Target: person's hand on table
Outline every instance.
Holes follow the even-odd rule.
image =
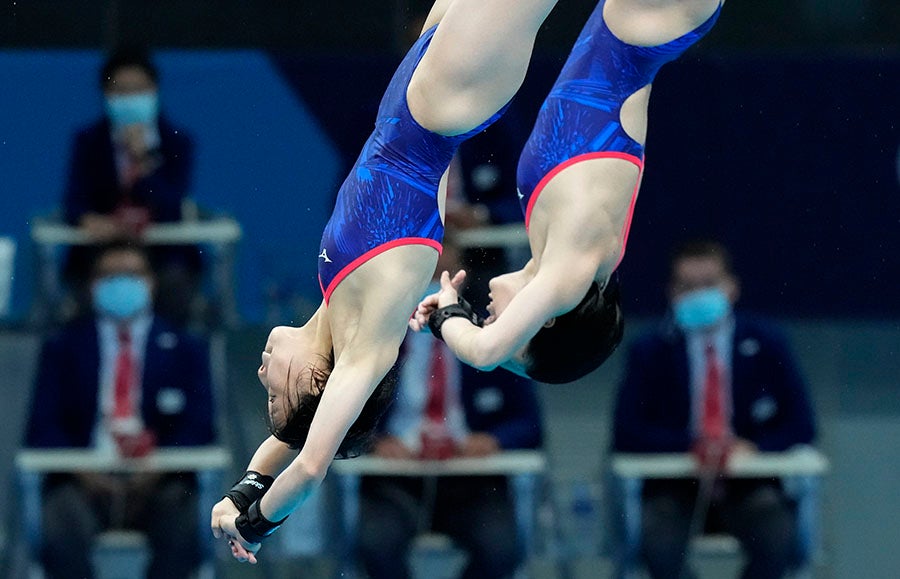
[[[486,433],[472,433],[463,440],[458,450],[459,457],[483,457],[495,454],[501,450],[499,442],[493,435]]]
[[[724,469],[728,462],[732,447],[733,439],[729,436],[717,437],[719,438],[700,437],[696,439],[691,449],[691,451],[695,458],[700,469],[706,471],[720,472]]]
[[[740,455],[750,455],[758,452],[758,447],[752,442],[746,439],[740,438],[733,438],[731,442],[729,450],[731,456]]]
[[[92,239],[100,241],[106,241],[124,235],[124,232],[118,219],[113,216],[94,213],[87,213],[80,220],[79,225],[88,236]]]
[[[387,459],[410,459],[415,458],[414,453],[398,438],[394,436],[385,436],[378,439],[375,443],[373,450],[373,454],[379,457]]]

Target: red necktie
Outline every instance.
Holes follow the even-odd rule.
[[[706,439],[720,440],[725,437],[727,430],[725,416],[722,377],[722,369],[714,347],[712,343],[707,343],[706,348],[706,370],[703,397],[703,410],[701,428],[701,436]]]
[[[122,190],[126,195],[126,197],[130,195],[134,185],[140,179],[141,166],[140,162],[136,160],[124,143],[117,143],[116,150],[120,160],[118,167],[119,169],[119,183]]]
[[[442,344],[439,340],[433,340],[429,372],[429,396],[426,408],[426,416],[431,422],[443,423],[445,418],[445,405],[447,381],[446,370],[446,364],[443,353]]]
[[[447,363],[445,356],[446,351],[443,342],[435,339],[432,345],[428,382],[429,394],[425,409],[425,415],[422,426],[422,440],[421,457],[427,459],[444,459],[449,458],[455,453],[454,444],[446,424]]]
[[[133,401],[134,373],[134,362],[131,349],[131,339],[127,329],[120,329],[118,333],[118,351],[115,370],[113,419],[124,419],[132,417],[134,413]]]

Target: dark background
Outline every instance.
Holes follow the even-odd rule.
[[[0,45],[8,47],[97,47],[110,45],[123,37],[168,47],[229,47],[286,48],[307,51],[374,52],[395,50],[405,44],[405,27],[410,14],[421,13],[432,4],[427,0],[344,0],[324,1],[266,0],[32,0],[13,2],[6,0],[0,13]],[[708,43],[710,48],[772,50],[827,47],[866,48],[897,46],[900,16],[895,0],[730,0]],[[540,48],[565,51],[596,2],[589,0],[561,0],[548,20],[540,38]]]

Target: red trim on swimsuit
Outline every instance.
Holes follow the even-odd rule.
[[[351,272],[367,261],[388,250],[399,246],[408,245],[423,245],[431,247],[437,250],[439,254],[442,252],[442,244],[435,240],[429,238],[417,237],[407,237],[390,241],[380,245],[368,251],[356,258],[338,272],[332,280],[327,288],[322,287],[321,277],[319,277],[319,282],[324,298],[326,306],[329,302],[331,295],[342,280],[346,278]]]
[[[642,173],[644,164],[643,159],[626,153],[615,151],[602,151],[582,154],[574,157],[558,165],[548,172],[539,182],[535,187],[530,197],[525,216],[525,225],[526,229],[529,227],[531,214],[536,201],[545,186],[559,173],[565,169],[579,162],[595,159],[604,158],[614,158],[624,160],[632,163],[638,167],[640,173]],[[637,182],[640,183],[640,176]]]
[[[620,264],[624,256],[624,252],[635,208],[640,185],[643,174],[644,160],[633,155],[616,151],[605,151],[581,154],[558,165],[544,176],[535,188],[529,200],[525,217],[525,226],[527,231],[533,207],[544,187],[560,172],[576,163],[593,159],[606,158],[612,158],[624,160],[633,163],[639,170],[638,179],[633,191],[628,211],[622,232],[622,249],[616,267]]]

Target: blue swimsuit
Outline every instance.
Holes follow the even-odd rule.
[[[601,1],[589,18],[550,93],[541,107],[536,123],[520,157],[517,174],[519,200],[528,226],[534,204],[543,188],[560,171],[580,161],[598,158],[617,158],[630,161],[643,170],[644,148],[625,132],[620,121],[621,107],[627,98],[651,82],[662,65],[675,59],[711,29],[718,17],[722,6],[700,27],[666,44],[649,47],[640,47],[626,44],[613,35],[603,19],[603,7],[606,2]],[[636,186],[623,236],[623,247],[637,195]]]
[[[482,125],[466,133],[453,136],[443,136],[425,129],[414,120],[408,108],[406,94],[410,79],[429,45],[436,27],[432,27],[417,40],[397,69],[380,104],[374,129],[350,173],[339,190],[334,211],[323,232],[318,263],[319,281],[326,303],[339,283],[356,268],[375,256],[396,246],[414,244],[430,246],[441,252],[444,229],[439,212],[437,195],[439,183],[460,143],[481,131],[501,116],[503,110],[496,113]]]

